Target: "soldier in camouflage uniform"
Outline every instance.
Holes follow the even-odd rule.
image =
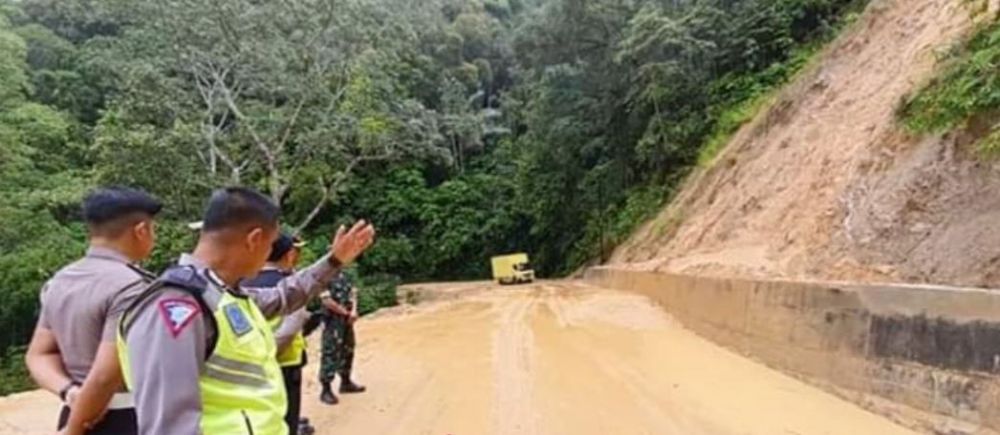
[[[365,387],[354,383],[351,379],[351,373],[354,356],[355,340],[354,323],[358,317],[357,310],[357,293],[349,278],[342,274],[331,282],[329,292],[322,295],[322,301],[326,314],[324,329],[322,336],[322,354],[319,375],[322,388],[320,399],[323,403],[333,405],[339,401],[332,391],[331,384],[337,374],[341,375],[340,393],[359,393],[365,391]]]

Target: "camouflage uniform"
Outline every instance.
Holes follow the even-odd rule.
[[[354,356],[355,344],[355,334],[353,325],[345,317],[334,314],[324,308],[327,314],[324,320],[324,329],[322,335],[322,352],[319,376],[321,383],[331,383],[337,373],[344,379],[350,379]],[[349,310],[354,309],[351,302],[352,283],[346,275],[342,274],[330,284],[329,294],[333,301]]]

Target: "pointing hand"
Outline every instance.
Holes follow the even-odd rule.
[[[348,230],[345,226],[341,226],[337,231],[330,248],[331,253],[344,267],[351,263],[367,249],[370,247],[374,240],[375,234],[375,230],[373,226],[364,220],[359,220]]]

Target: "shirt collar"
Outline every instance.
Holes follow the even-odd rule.
[[[104,259],[128,264],[131,263],[130,259],[119,251],[110,248],[98,246],[89,246],[85,255],[85,256],[92,258],[100,258]]]
[[[221,278],[202,261],[196,257],[187,253],[183,253],[176,263],[181,266],[192,266],[200,273],[204,275],[214,286],[237,295],[242,295],[243,291],[239,287],[233,288],[226,285]]]
[[[221,289],[237,294],[243,294],[239,287],[235,288],[230,287],[224,283],[222,279],[211,269],[204,269],[204,274],[209,280],[212,284]]]
[[[183,253],[178,260],[177,264],[181,266],[192,266],[199,270],[204,270],[209,269],[207,265],[199,259],[188,253]]]

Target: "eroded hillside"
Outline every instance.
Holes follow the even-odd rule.
[[[964,132],[924,139],[905,134],[894,116],[901,100],[932,78],[942,54],[958,46],[976,21],[995,15],[995,2],[974,18],[969,2],[958,0],[885,0],[872,2],[860,19],[828,48],[813,65],[776,97],[770,107],[741,129],[710,168],[692,176],[676,200],[616,251],[611,263],[640,269],[702,274],[817,279],[928,282],[985,286],[1000,285],[1000,165],[973,154]]]

